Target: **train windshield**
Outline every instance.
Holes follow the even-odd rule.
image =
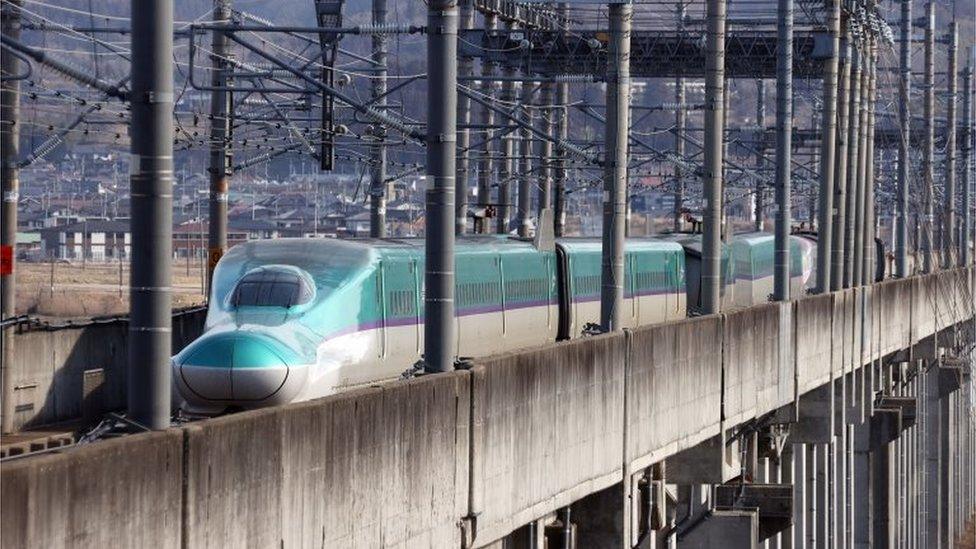
[[[309,302],[314,294],[314,287],[311,282],[296,269],[289,268],[285,266],[269,266],[253,270],[244,275],[237,283],[232,298],[232,302],[235,307],[249,306],[272,307],[280,307],[287,308]]]

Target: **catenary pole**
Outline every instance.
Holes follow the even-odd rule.
[[[830,46],[830,53],[824,64],[823,89],[823,100],[820,149],[820,178],[818,215],[817,292],[822,293],[830,290],[830,281],[832,254],[832,230],[834,170],[834,163],[837,121],[838,69],[840,29],[840,8],[841,0],[832,0],[827,4],[829,10],[827,24]]]
[[[933,1],[926,4],[926,11],[924,19],[924,81],[923,90],[924,94],[923,105],[924,129],[922,157],[923,186],[922,199],[922,240],[921,244],[922,260],[922,272],[927,273],[932,272],[935,266],[933,259],[934,185],[933,168],[934,154],[934,62],[935,22],[935,9]]]
[[[497,215],[495,232],[499,234],[506,234],[510,231],[511,215],[511,182],[515,176],[516,154],[517,135],[512,132],[502,136],[501,141],[502,158],[501,159],[497,190]],[[508,108],[517,101],[517,88],[515,80],[515,69],[510,66],[504,66],[502,72],[504,78],[501,85],[500,103]],[[509,20],[506,24],[507,31],[511,32],[517,29],[517,25]]]
[[[972,52],[967,55],[967,65],[962,76],[963,97],[962,116],[964,121],[961,138],[962,142],[961,151],[962,184],[963,198],[962,202],[963,210],[961,247],[962,265],[970,265],[973,260],[971,244],[973,240],[973,165],[972,161],[973,141],[973,123],[972,98],[973,92],[972,81],[973,69],[971,64]]]
[[[851,76],[847,139],[848,139],[847,160],[847,177],[846,214],[844,222],[844,233],[843,288],[852,287],[854,278],[855,226],[858,221],[857,200],[859,189],[860,173],[859,158],[860,141],[859,137],[861,117],[861,95],[863,79],[864,40],[858,40],[852,44],[851,57]]]
[[[956,182],[956,137],[957,69],[958,35],[956,19],[950,21],[947,38],[948,44],[946,75],[946,144],[944,162],[944,169],[945,179],[944,184],[942,244],[943,266],[947,268],[957,265],[958,259],[955,248],[957,187]]]
[[[493,133],[489,129],[481,147],[478,171],[477,191],[479,209],[485,212],[491,202],[491,187],[494,165],[492,156],[495,141],[491,138]],[[481,82],[481,92],[486,99],[494,96],[495,84],[492,78],[496,71],[495,63],[483,58],[481,68],[481,75],[485,78]],[[494,124],[494,111],[483,106],[480,121],[484,128],[491,128]],[[484,216],[478,216],[475,221],[475,232],[482,234],[490,232],[490,220]],[[491,12],[483,13],[483,26],[486,31],[494,30],[497,26],[497,15]]]
[[[131,14],[131,105],[130,144],[131,232],[132,246],[130,280],[131,319],[129,326],[128,383],[128,419],[154,430],[169,427],[171,379],[170,363],[171,349],[171,279],[173,153],[173,0],[133,0]]]
[[[0,66],[4,79],[0,84],[0,171],[2,183],[2,220],[0,224],[0,266],[0,311],[3,321],[15,315],[15,285],[17,210],[19,195],[19,140],[20,80],[15,78],[21,71],[21,62],[7,49],[3,47],[0,51]],[[13,376],[14,338],[15,326],[2,327],[2,395],[1,425],[3,434],[13,432],[14,419]],[[16,40],[20,39],[22,18],[21,13],[22,1],[16,0],[0,4],[0,16],[3,36]]]
[[[778,0],[776,87],[776,152],[775,175],[775,197],[777,208],[775,224],[774,259],[774,299],[787,302],[790,298],[790,258],[789,241],[791,221],[791,175],[790,168],[792,160],[792,56],[793,34],[793,0]]]
[[[387,138],[387,128],[381,124],[374,124],[372,132],[374,141],[370,146],[371,165],[370,170],[370,236],[376,238],[386,238],[386,219],[387,201],[386,192],[387,148],[385,142]],[[387,34],[375,32],[372,36],[372,49],[371,56],[375,71],[371,80],[371,91],[375,109],[385,113],[387,104],[385,96],[387,89]],[[387,0],[372,0],[372,22],[374,26],[381,28],[387,24]]]
[[[609,8],[610,42],[610,60],[607,72],[607,117],[605,143],[603,218],[601,295],[601,325],[604,331],[616,331],[622,328],[621,323],[624,281],[624,251],[626,214],[630,77],[630,42],[633,6],[629,2],[611,4]]]
[[[908,205],[910,157],[910,137],[911,109],[910,105],[912,26],[912,0],[901,0],[901,22],[899,52],[899,96],[898,115],[900,134],[898,147],[899,151],[897,173],[895,244],[895,277],[906,277],[910,274],[908,267]]]
[[[531,145],[533,136],[527,128],[521,128],[519,159],[519,167],[517,175],[517,227],[518,235],[522,237],[530,237],[531,229],[531,213],[532,165],[531,161],[532,149]],[[521,102],[524,123],[532,124],[531,112],[528,108],[532,101],[533,87],[528,81],[522,84],[521,97]]]
[[[761,171],[765,158],[765,150],[763,144],[765,133],[766,104],[765,81],[761,78],[756,80],[756,125],[758,129],[757,135],[760,137],[760,142],[756,144],[755,160],[757,173]],[[764,231],[764,220],[765,214],[764,209],[765,179],[762,177],[756,177],[755,188],[753,199],[754,231]]]
[[[458,13],[457,0],[428,0],[427,57],[428,85],[427,105],[428,119],[426,141],[427,176],[425,254],[425,296],[424,352],[425,369],[429,372],[445,372],[453,369],[455,336],[454,297],[454,255],[455,238],[453,224],[454,213],[457,86],[457,53]]]
[[[566,159],[568,155],[565,149],[559,147],[556,153],[554,172],[553,205],[553,213],[554,235],[558,237],[564,236],[566,212],[565,213],[566,185],[568,172]],[[569,85],[565,82],[556,84],[555,112],[556,120],[555,128],[556,136],[562,143],[568,139],[568,131],[569,115],[568,111],[569,95]],[[569,9],[567,3],[559,3],[557,7],[557,13],[566,26],[563,30],[564,38],[568,38],[568,21]]]
[[[232,158],[229,150],[232,112],[229,90],[227,92],[229,74],[233,69],[228,60],[229,52],[227,34],[219,30],[212,30],[212,67],[211,82],[214,89],[211,94],[210,143],[210,155],[209,178],[210,176],[207,289],[211,287],[213,273],[217,263],[227,250],[228,214],[228,194],[232,163]],[[231,0],[214,0],[212,17],[215,24],[231,24]]]
[[[471,100],[466,96],[459,94],[457,120],[461,128],[458,132],[458,154],[456,172],[455,207],[455,234],[460,235],[467,233],[468,191],[468,176],[470,169],[470,152],[471,132],[467,127],[471,121]],[[474,25],[474,17],[473,0],[460,0],[459,10],[460,16],[459,23],[460,29],[471,29]],[[473,76],[474,58],[464,54],[458,58],[458,72],[460,78]]]
[[[684,77],[676,77],[675,82],[675,101],[676,105],[674,133],[674,145],[675,155],[680,158],[684,158],[685,150],[685,129],[687,116],[685,108],[686,94]],[[680,165],[674,165],[674,185],[673,230],[677,232],[682,229],[682,211],[684,207],[685,184],[683,171]],[[679,0],[677,7],[677,27],[680,33],[684,30],[684,22],[686,14],[686,5],[684,0]]]
[[[542,210],[551,208],[551,200],[553,177],[553,169],[552,165],[553,147],[552,142],[548,140],[536,140],[540,166],[540,179],[537,204],[537,220]],[[552,82],[542,82],[541,87],[541,96],[540,101],[543,106],[541,113],[541,123],[543,132],[548,136],[552,136],[555,131],[553,101],[553,92],[554,86]]]
[[[864,40],[861,59],[863,63],[861,78],[860,111],[857,137],[859,142],[857,167],[858,167],[853,231],[854,235],[853,264],[853,271],[852,286],[862,285],[864,261],[864,238],[866,222],[866,206],[867,154],[869,149],[867,141],[868,131],[868,116],[870,100],[869,94],[870,78],[873,66],[872,49],[872,38],[868,37]]]
[[[874,281],[875,275],[874,267],[876,262],[875,250],[877,229],[875,211],[875,109],[877,89],[878,41],[872,40],[870,48],[871,69],[869,77],[866,138],[866,148],[865,156],[867,164],[865,168],[864,233],[862,279],[861,284],[869,284]]]
[[[726,0],[706,0],[706,78],[705,87],[703,188],[705,197],[705,214],[703,220],[703,234],[701,296],[702,313],[707,314],[719,313],[721,306],[720,298],[721,270],[721,224],[724,207],[723,192],[723,145],[724,79]]]
[[[835,213],[832,218],[832,239],[833,243],[831,265],[830,290],[837,290],[843,288],[843,269],[845,238],[844,229],[847,200],[847,181],[846,177],[847,163],[847,118],[849,113],[850,99],[851,52],[849,27],[846,21],[842,21],[841,63],[838,79],[838,107],[834,162],[834,195],[833,204]]]

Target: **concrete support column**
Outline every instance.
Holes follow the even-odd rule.
[[[891,547],[893,539],[892,534],[892,517],[891,508],[892,486],[891,462],[892,448],[890,444],[885,444],[873,449],[870,454],[871,494],[872,547]]]
[[[601,491],[591,494],[571,505],[573,521],[576,526],[576,548],[621,548],[630,546],[629,526],[630,522],[630,498],[624,487],[630,483],[619,483]]]
[[[952,455],[953,427],[951,419],[952,413],[951,399],[952,395],[941,396],[939,403],[939,480],[939,525],[940,537],[944,547],[952,547],[952,516],[950,479],[952,478]]]
[[[855,504],[856,497],[854,479],[855,481],[855,425],[850,423],[845,426],[846,430],[846,446],[844,459],[846,460],[844,484],[845,500],[845,506],[843,510],[846,527],[843,533],[843,541],[842,546],[847,549],[853,549],[855,545]]]
[[[853,529],[853,547],[860,549],[869,549],[871,545],[871,498],[870,423],[866,422],[854,427],[853,485]]]
[[[819,444],[808,442],[805,446],[806,458],[806,467],[804,481],[805,485],[806,513],[806,544],[809,549],[818,549],[823,546],[819,543],[820,536],[825,529],[820,522],[824,517],[821,506],[822,498],[822,493],[818,485],[818,469],[819,463],[818,456]]]
[[[804,517],[802,507],[798,502],[802,502],[802,489],[796,475],[797,451],[797,444],[787,441],[780,456],[779,477],[779,482],[794,485],[793,506],[794,515],[792,525],[780,534],[780,549],[791,549],[805,545],[796,543],[797,531],[802,531],[803,517]]]
[[[831,547],[832,539],[832,527],[835,521],[833,515],[833,504],[832,487],[833,483],[831,479],[832,469],[830,462],[832,456],[833,442],[811,445],[816,447],[815,464],[815,477],[816,509],[817,513],[815,521],[816,532],[815,537],[816,543],[815,547],[826,548]]]
[[[920,464],[922,474],[920,490],[920,511],[921,525],[920,546],[927,548],[938,549],[942,547],[940,531],[940,452],[941,448],[940,433],[941,422],[940,415],[938,368],[933,366],[922,374],[922,395],[920,401],[921,438],[919,442],[920,450]]]

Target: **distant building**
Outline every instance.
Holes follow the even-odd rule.
[[[178,258],[196,258],[206,256],[209,248],[208,240],[209,234],[209,225],[207,221],[195,221],[182,224],[173,228],[173,257]],[[228,248],[248,240],[248,233],[233,227],[229,227],[227,238]]]
[[[40,229],[40,252],[43,257],[59,259],[103,261],[129,258],[130,249],[129,221],[103,220],[90,220]]]

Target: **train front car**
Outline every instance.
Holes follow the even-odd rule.
[[[369,322],[374,301],[364,297],[364,287],[374,283],[373,255],[369,247],[335,240],[313,239],[285,239],[251,242],[235,246],[220,260],[214,275],[204,334],[172,359],[173,376],[176,388],[184,400],[183,407],[189,413],[212,414],[232,408],[249,408],[279,404],[326,394],[342,381],[343,365],[360,362],[372,353],[373,338],[358,329]]]

